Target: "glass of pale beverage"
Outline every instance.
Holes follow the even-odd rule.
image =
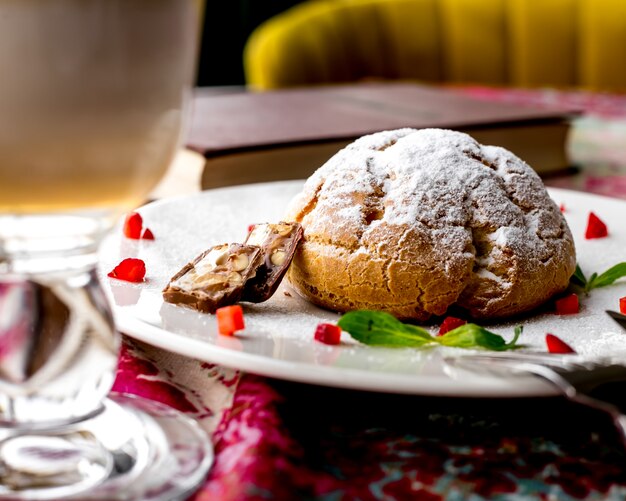
[[[199,0],[0,0],[0,499],[147,499],[172,500],[188,494],[203,478],[211,461],[210,444],[194,423],[169,408],[130,396],[106,397],[113,382],[120,338],[114,327],[110,308],[95,271],[97,244],[120,216],[143,201],[167,169],[180,143],[181,131],[195,69]]]

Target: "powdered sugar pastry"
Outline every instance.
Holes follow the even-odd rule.
[[[365,308],[389,311],[401,318],[427,319],[431,315],[443,315],[451,305],[464,309],[475,318],[498,318],[530,310],[565,288],[575,267],[575,249],[570,231],[559,209],[549,196],[537,174],[519,158],[503,148],[481,145],[466,134],[440,129],[399,129],[362,137],[339,152],[311,176],[288,210],[288,219],[302,222],[305,232],[288,277],[298,292],[314,303],[338,311]]]

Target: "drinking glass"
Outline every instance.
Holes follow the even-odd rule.
[[[0,499],[160,499],[169,501],[188,494],[203,478],[211,462],[211,445],[193,421],[167,407],[129,396],[106,397],[112,385],[120,340],[113,323],[111,311],[95,270],[97,246],[121,214],[140,204],[168,168],[178,145],[195,68],[199,3],[195,0],[0,0]]]

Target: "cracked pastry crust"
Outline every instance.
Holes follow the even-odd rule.
[[[364,136],[339,152],[309,178],[302,191],[290,204],[286,220],[302,223],[304,235],[288,273],[288,279],[300,294],[317,305],[333,310],[373,309],[387,311],[402,319],[426,320],[432,315],[443,315],[451,305],[463,308],[474,318],[500,318],[531,310],[566,288],[576,264],[574,243],[566,221],[536,173],[520,159],[503,148],[481,145],[466,134],[440,129],[401,129]]]

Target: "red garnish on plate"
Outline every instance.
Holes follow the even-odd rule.
[[[450,316],[445,318],[441,324],[438,332],[438,336],[440,336],[463,325],[464,325],[468,322],[465,320]]]
[[[249,224],[247,228],[248,233],[249,233],[255,228],[256,224]]]
[[[141,215],[136,212],[131,212],[126,216],[123,228],[123,232],[126,237],[132,239],[138,239],[141,237],[141,233],[143,221]]]
[[[578,296],[574,293],[568,295],[556,300],[555,303],[556,314],[561,315],[577,314],[579,311],[579,303]]]
[[[321,323],[317,325],[314,336],[314,339],[323,343],[331,345],[336,345],[340,343],[341,332],[341,328],[336,325],[328,323]]]
[[[152,232],[149,228],[145,228],[141,236],[141,239],[154,240],[155,238]]]
[[[559,207],[559,208],[562,213],[566,212],[566,208],[564,203],[561,203]]]
[[[134,258],[126,258],[119,263],[107,276],[121,280],[132,282],[143,282],[146,272],[145,264],[143,260]]]
[[[557,315],[562,315],[577,314],[579,311],[579,303],[578,296],[574,293],[572,293],[555,301],[555,309]]]
[[[625,314],[626,314],[626,296],[619,299],[619,307],[620,313]]]
[[[545,338],[547,347],[549,353],[568,354],[575,354],[576,352],[572,347],[556,336],[552,334],[548,333]]]
[[[585,238],[588,239],[603,238],[608,236],[608,232],[606,224],[602,221],[591,211],[589,214],[587,226],[585,234]]]
[[[218,330],[220,334],[225,335],[232,336],[236,331],[244,329],[245,325],[243,311],[240,305],[233,305],[220,308],[216,310],[216,315],[218,326]]]

